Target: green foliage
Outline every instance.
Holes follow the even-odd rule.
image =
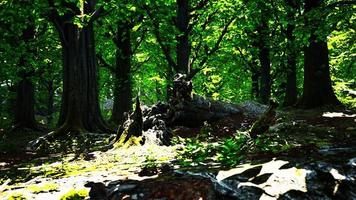
[[[334,89],[338,98],[341,102],[344,105],[350,108],[356,108],[356,82],[354,81],[344,81],[340,79],[334,81]]]
[[[156,158],[155,158],[150,155],[146,155],[145,160],[145,162],[148,164],[146,165],[152,167],[156,166],[156,162],[157,162]]]
[[[229,166],[233,166],[239,163],[243,158],[248,149],[248,138],[244,134],[240,134],[235,137],[224,139],[218,142],[211,142],[213,141],[204,142],[198,139],[187,139],[183,142],[184,146],[183,150],[179,151],[179,157],[181,161],[181,166],[188,166],[200,164],[205,163],[211,161],[219,162],[223,165]]]
[[[179,156],[181,163],[179,163],[183,166],[187,166],[199,164],[204,162],[209,157],[213,156],[214,152],[214,144],[210,143],[206,143],[202,142],[197,139],[193,138],[189,138],[184,141],[184,149],[179,152]]]
[[[221,0],[209,2],[201,8],[194,10],[200,1],[190,1],[191,17],[189,24],[191,25],[188,35],[191,48],[190,55],[191,67],[199,71],[193,79],[194,93],[218,100],[238,102],[255,98],[251,92],[252,83],[251,78],[253,70],[261,71],[256,43],[262,37],[270,50],[272,85],[272,97],[280,101],[284,98],[286,79],[287,55],[293,51],[297,56],[297,76],[298,96],[301,92],[303,84],[303,48],[308,44],[308,40],[313,28],[321,41],[327,37],[329,50],[331,73],[335,81],[350,82],[356,76],[355,67],[355,28],[351,25],[355,24],[354,6],[332,6],[334,1],[326,1],[321,7],[304,14],[303,4],[298,0],[294,6],[287,3],[290,1],[266,1],[256,0],[250,1]],[[94,22],[96,53],[101,56],[108,66],[98,61],[100,102],[113,98],[114,91],[115,73],[111,68],[120,68],[116,64],[117,46],[114,41],[121,28],[130,23],[132,56],[131,61],[132,68],[130,78],[133,84],[132,94],[140,94],[143,103],[148,105],[167,100],[167,88],[171,83],[174,72],[168,64],[158,40],[154,24],[160,25],[158,32],[164,45],[169,49],[169,55],[176,61],[176,37],[183,34],[177,30],[176,23],[177,2],[172,0],[145,1],[97,1],[96,9],[103,8],[106,12]],[[1,25],[0,62],[0,100],[6,99],[0,103],[0,127],[10,127],[13,117],[13,105],[15,94],[12,90],[21,79],[19,73],[35,71],[39,72],[29,78],[36,86],[36,112],[49,118],[41,121],[51,127],[55,127],[59,115],[62,89],[61,45],[57,31],[48,18],[50,9],[46,1],[35,0],[31,3],[21,3],[10,1],[1,1]],[[78,26],[84,27],[93,16],[87,13],[82,15],[75,15],[69,19]],[[215,53],[207,54],[216,44],[225,25],[230,19],[234,19]],[[23,38],[23,32],[31,26],[35,27],[35,36],[29,40]],[[294,43],[290,44],[285,33],[289,25],[295,26],[293,33]],[[62,6],[59,1],[53,1],[61,17],[70,10]],[[264,19],[270,28],[259,35],[257,30]],[[47,113],[51,93],[54,97],[53,103],[55,113]],[[353,106],[348,97],[338,94],[341,101],[349,106]],[[69,1],[80,10],[83,6],[83,1]],[[111,112],[106,110],[103,114],[109,119]],[[148,16],[147,9],[153,11],[152,16]],[[21,58],[27,62],[20,64]]]
[[[208,142],[200,140],[195,138],[191,139],[187,139],[182,142],[184,146],[182,150],[178,152],[179,157],[181,166],[192,166],[213,161],[225,166],[231,167],[235,166],[241,162],[245,157],[249,153],[263,152],[274,153],[285,152],[289,150],[294,146],[283,140],[280,140],[276,138],[265,135],[261,136],[254,140],[249,139],[246,133],[239,132],[234,137],[222,139],[217,142],[208,141]]]
[[[236,136],[235,137],[226,139],[221,142],[217,148],[217,160],[224,164],[225,165],[229,166],[233,166],[239,163],[244,157],[248,149],[248,139],[244,134],[240,134]]]
[[[280,140],[274,136],[262,135],[255,139],[254,144],[255,151],[260,152],[274,153],[285,152],[289,150],[294,146],[290,144],[286,141],[284,140]]]
[[[87,198],[89,194],[89,193],[87,189],[83,189],[79,190],[71,189],[70,191],[60,197],[60,200],[83,200]]]

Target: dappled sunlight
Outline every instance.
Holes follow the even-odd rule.
[[[116,200],[156,200],[305,199],[356,199],[356,71],[354,67],[356,51],[353,23],[356,0],[323,1],[197,0],[145,0],[141,1],[83,0],[14,1],[2,0],[0,7],[0,200],[81,200],[85,199]]]
[[[219,171],[217,177],[216,175],[216,180],[221,181],[234,175],[242,173],[247,170],[252,168],[261,166],[262,167],[260,171],[255,175],[257,176],[262,175],[268,173],[272,173],[278,170],[278,169],[289,162],[286,161],[273,159],[272,161],[265,163],[261,164],[253,165],[249,163],[248,164],[238,165],[237,167],[230,169],[226,171],[222,170]]]
[[[299,169],[294,167],[292,168],[279,170],[274,172],[272,176],[264,183],[258,186],[264,189],[267,194],[277,197],[280,195],[285,193],[291,190],[295,190],[304,192],[308,192],[307,191],[306,175],[311,171],[304,169]]]
[[[247,186],[251,186],[258,187],[262,189],[269,195],[275,198],[291,190],[295,190],[303,192],[307,192],[306,175],[311,172],[305,169],[301,169],[294,167],[289,168],[285,169],[279,169],[290,162],[287,161],[274,159],[272,161],[255,165],[246,164],[237,166],[236,168],[231,169],[227,171],[219,171],[219,172],[216,178],[218,181],[222,181],[227,178],[231,177],[238,174],[241,174],[250,169],[252,169],[258,166],[262,166],[261,167],[260,171],[254,174],[251,174],[247,182],[241,182],[237,187]],[[265,182],[258,184],[253,183],[253,179],[266,174],[271,174]],[[260,199],[269,199],[270,197],[264,195]]]
[[[73,192],[72,190],[81,191],[89,191],[89,189],[84,187],[85,183],[90,182],[104,182],[129,179],[141,181],[148,178],[154,178],[158,176],[142,177],[137,175],[140,169],[149,162],[155,162],[155,164],[170,162],[175,156],[175,146],[142,145],[131,145],[133,146],[112,149],[106,152],[102,152],[98,151],[90,153],[94,159],[89,160],[79,159],[74,159],[76,154],[70,154],[63,156],[61,160],[57,161],[49,162],[35,166],[31,165],[19,167],[18,170],[28,171],[31,173],[38,174],[36,177],[28,181],[14,185],[7,185],[10,180],[0,188],[6,192],[0,193],[0,199],[7,199],[17,193],[22,195],[28,199],[58,199],[63,195]]]
[[[232,176],[243,172],[253,167],[257,166],[259,165],[243,164],[245,165],[240,165],[235,168],[230,169],[226,171],[223,170],[219,171],[217,176],[216,177],[217,181],[221,181],[227,178]]]
[[[346,114],[342,112],[326,112],[322,114],[323,117],[332,118],[342,117],[345,118],[352,118],[356,117],[356,114]]]
[[[289,163],[288,161],[280,160],[278,160],[274,158],[272,161],[265,163],[262,165],[262,168],[259,175],[261,175],[267,173],[273,173],[278,170],[283,166]]]

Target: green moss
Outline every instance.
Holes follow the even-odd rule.
[[[11,195],[7,197],[7,200],[26,200],[27,199],[23,194],[16,192],[14,192],[10,194]]]
[[[120,137],[118,141],[114,144],[114,148],[121,148],[119,147],[129,148],[130,146],[141,145],[140,143],[142,140],[142,136],[138,137],[134,136],[131,136],[128,140],[127,138],[127,142],[126,139],[128,134],[126,130],[125,130]]]
[[[330,145],[330,142],[326,140],[317,140],[313,142],[318,148],[321,148],[326,147]]]
[[[73,189],[71,190],[65,194],[60,197],[60,200],[82,200],[86,198],[89,194],[88,190],[84,189],[78,190]]]
[[[52,183],[46,182],[48,183],[44,183],[39,185],[30,185],[25,188],[33,193],[37,194],[37,193],[53,191],[57,190],[59,186],[57,185],[59,184]]]

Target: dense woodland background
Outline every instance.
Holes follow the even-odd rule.
[[[42,129],[41,123],[60,132],[76,131],[109,132],[122,123],[124,114],[133,108],[133,97],[140,96],[142,104],[151,105],[159,101],[167,101],[172,93],[172,82],[177,73],[186,74],[193,81],[193,92],[208,98],[236,103],[248,100],[254,100],[267,104],[271,98],[277,100],[281,106],[297,106],[303,108],[314,108],[327,105],[343,105],[351,108],[356,106],[355,96],[356,58],[355,1],[329,0],[275,0],[271,1],[251,0],[112,0],[99,1],[93,0],[41,0],[0,1],[0,31],[1,35],[0,50],[0,125],[1,129],[19,128]]]

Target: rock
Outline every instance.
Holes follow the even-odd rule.
[[[260,199],[262,195],[264,192],[264,190],[258,187],[252,186],[243,186],[238,188],[236,194],[237,192],[236,198],[243,199],[256,200]]]
[[[91,188],[89,194],[91,200],[108,200],[108,195],[107,190],[105,186],[106,185],[100,182],[98,183],[93,182],[89,182],[85,184],[85,187],[89,187]]]
[[[356,167],[356,157],[351,159],[350,159],[347,164],[348,166],[353,168]]]
[[[187,175],[177,176],[170,174],[171,175],[164,176],[154,179],[148,179],[141,181],[136,184],[131,184],[131,187],[127,187],[127,184],[123,183],[117,186],[114,192],[109,195],[111,200],[127,199],[135,199],[139,200],[148,199],[170,199],[179,200],[194,199],[198,200],[199,199],[214,200],[216,199],[212,184],[209,180],[205,178]],[[128,180],[128,182],[132,182],[132,180]],[[125,190],[121,188],[125,186]]]
[[[279,200],[303,200],[308,199],[308,194],[305,192],[304,192],[297,190],[291,190],[281,195],[278,199]]]
[[[356,176],[354,162],[355,158],[349,159],[342,163],[337,164],[333,163],[325,162],[304,163],[302,157],[292,161],[274,160],[254,165],[249,164],[245,164],[229,170],[206,171],[202,170],[198,171],[175,171],[170,167],[162,174],[158,174],[158,178],[146,179],[141,181],[125,180],[117,182],[114,184],[109,184],[109,189],[112,199],[135,199],[139,200],[144,199],[206,199],[228,200],[233,199],[280,199],[284,200],[305,199],[356,199]],[[164,170],[157,169],[159,172]]]
[[[253,118],[257,118],[261,116],[268,108],[268,106],[264,105],[254,101],[246,101],[239,104],[238,105],[243,112],[245,116],[246,115]]]

